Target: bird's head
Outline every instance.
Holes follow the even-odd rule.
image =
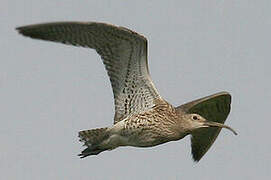
[[[216,127],[229,129],[231,131],[236,135],[237,135],[236,131],[234,130],[230,127],[226,125],[219,123],[211,121],[208,121],[203,117],[198,114],[194,114],[195,113],[191,114],[187,114],[183,115],[183,118],[185,122],[186,126],[186,130],[190,133],[191,133],[196,130],[201,128]]]

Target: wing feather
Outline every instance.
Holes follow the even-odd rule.
[[[198,114],[202,116],[209,121],[219,122],[224,124],[225,121],[230,111],[231,97],[229,93],[225,92],[222,92],[215,94],[187,103],[176,108],[178,112],[181,111],[187,113],[194,113]],[[196,130],[192,135],[191,138],[192,155],[194,160],[199,161],[209,149],[212,145],[216,139],[222,128],[212,127],[210,128],[204,128]]]
[[[114,124],[131,114],[143,112],[149,109],[155,105],[155,99],[161,98],[153,84],[149,74],[147,60],[147,40],[142,36],[128,29],[103,23],[89,22],[91,23],[73,22],[58,22],[54,23],[47,23],[18,27],[17,29],[22,35],[31,37],[32,38],[58,42],[95,49],[102,59],[109,76],[113,90],[115,107],[115,113]]]

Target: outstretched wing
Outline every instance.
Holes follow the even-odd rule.
[[[81,46],[95,49],[102,59],[110,78],[114,96],[115,108],[115,113],[114,124],[131,114],[143,112],[154,106],[154,100],[157,98],[161,98],[151,80],[148,69],[147,58],[147,40],[142,36],[128,29],[121,27],[117,27],[109,24],[92,22],[88,23],[76,22],[58,22],[54,23],[48,23],[25,26],[17,28],[17,29],[22,35],[37,39],[53,41],[77,46]]]
[[[180,106],[176,108],[178,112],[179,111],[182,111],[186,113],[195,113],[200,115],[209,121],[219,122],[224,124],[225,121],[230,111],[231,97],[229,93],[225,92],[221,92],[216,94],[199,99],[185,104]],[[193,159],[198,162],[209,149],[216,139],[221,130],[221,128],[213,127],[209,128],[203,128],[199,129],[193,133],[191,139],[192,153]]]

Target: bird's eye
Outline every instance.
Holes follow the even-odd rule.
[[[196,116],[191,117],[194,119],[192,120],[198,120],[198,117]]]

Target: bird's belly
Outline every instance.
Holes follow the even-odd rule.
[[[113,132],[119,135],[118,137],[120,146],[125,146],[144,147],[149,147],[161,144],[170,141],[170,134],[164,132],[168,129],[166,129],[155,124],[144,119],[127,119],[118,123],[113,127],[112,132]]]
[[[143,147],[149,147],[161,144],[167,142],[165,139],[165,138],[160,137],[150,132],[144,132],[144,129],[142,132],[136,133],[126,134],[123,139],[125,139],[125,142],[124,142],[126,146]]]

